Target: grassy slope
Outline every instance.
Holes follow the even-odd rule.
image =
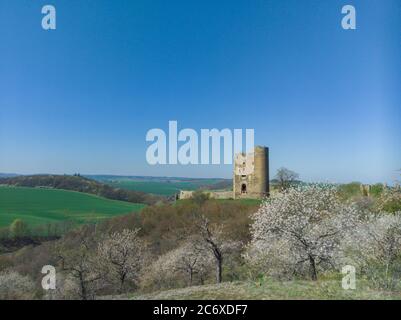
[[[73,220],[81,223],[128,213],[139,210],[145,205],[111,200],[87,194],[77,192],[61,190],[18,187],[1,187],[0,188],[0,227],[9,226],[15,218],[19,218],[31,225],[38,225],[66,220]]]
[[[134,296],[133,299],[140,300],[201,300],[205,299],[218,300],[231,300],[235,299],[242,300],[316,300],[335,300],[358,299],[368,300],[389,299],[401,300],[401,293],[384,292],[371,290],[364,286],[357,283],[357,290],[342,290],[340,281],[320,281],[316,282],[308,281],[294,281],[292,282],[272,282],[259,285],[249,282],[229,282],[218,285],[195,286],[182,289],[169,290],[145,295]]]

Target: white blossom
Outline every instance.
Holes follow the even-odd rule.
[[[135,230],[130,230],[126,229],[121,232],[112,233],[101,242],[98,247],[98,260],[101,265],[103,270],[106,274],[106,279],[111,282],[118,283],[120,292],[121,294],[127,281],[135,283],[138,281],[139,273],[143,265],[144,245],[142,241],[138,236],[139,229]]]
[[[29,276],[24,276],[14,271],[4,271],[0,273],[0,300],[30,299],[33,299],[35,291],[35,284]]]
[[[252,239],[247,248],[246,257],[250,263],[260,267],[263,272],[272,275],[289,277],[309,274],[312,279],[316,281],[319,270],[325,270],[335,268],[335,258],[340,250],[340,244],[342,237],[356,225],[360,215],[356,207],[342,204],[337,197],[335,188],[327,186],[312,185],[314,186],[293,188],[265,201],[253,218],[253,223],[251,227],[251,233]]]
[[[348,264],[352,264],[358,267],[359,271],[364,274],[377,285],[389,289],[394,289],[397,285],[400,286],[401,268],[401,211],[394,214],[382,213],[372,214],[358,224],[356,228],[343,239],[342,244],[344,251],[344,259]]]

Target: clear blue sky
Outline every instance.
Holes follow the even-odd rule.
[[[284,166],[296,171],[307,181],[391,181],[401,166],[400,143],[401,139],[401,2],[396,0],[338,1],[290,0],[218,0],[151,0],[48,0],[0,0],[0,172],[33,173],[88,173],[208,177],[231,177],[232,166],[149,166],[146,162],[146,132],[152,128],[167,129],[169,120],[177,120],[180,128],[255,128],[256,143],[270,146],[272,175],[278,167]],[[54,4],[57,10],[57,31],[44,31],[41,27],[41,7],[46,4]],[[341,7],[352,3],[357,9],[357,31],[346,31],[341,28]]]

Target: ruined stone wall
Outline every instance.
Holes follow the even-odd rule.
[[[211,199],[228,199],[233,198],[233,192],[231,191],[213,191],[205,190],[204,193],[208,194]],[[179,195],[178,198],[181,199],[188,199],[192,198],[194,191],[189,191],[181,190]]]

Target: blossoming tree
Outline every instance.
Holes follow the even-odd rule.
[[[251,227],[251,233],[252,239],[247,248],[246,257],[251,263],[261,267],[264,272],[273,275],[289,277],[308,274],[312,280],[317,280],[319,270],[326,270],[335,267],[335,258],[340,249],[340,241],[345,233],[350,231],[359,219],[359,213],[356,207],[344,205],[338,200],[335,189],[328,186],[312,185],[314,186],[292,188],[264,202],[258,211],[253,217],[253,223]]]

